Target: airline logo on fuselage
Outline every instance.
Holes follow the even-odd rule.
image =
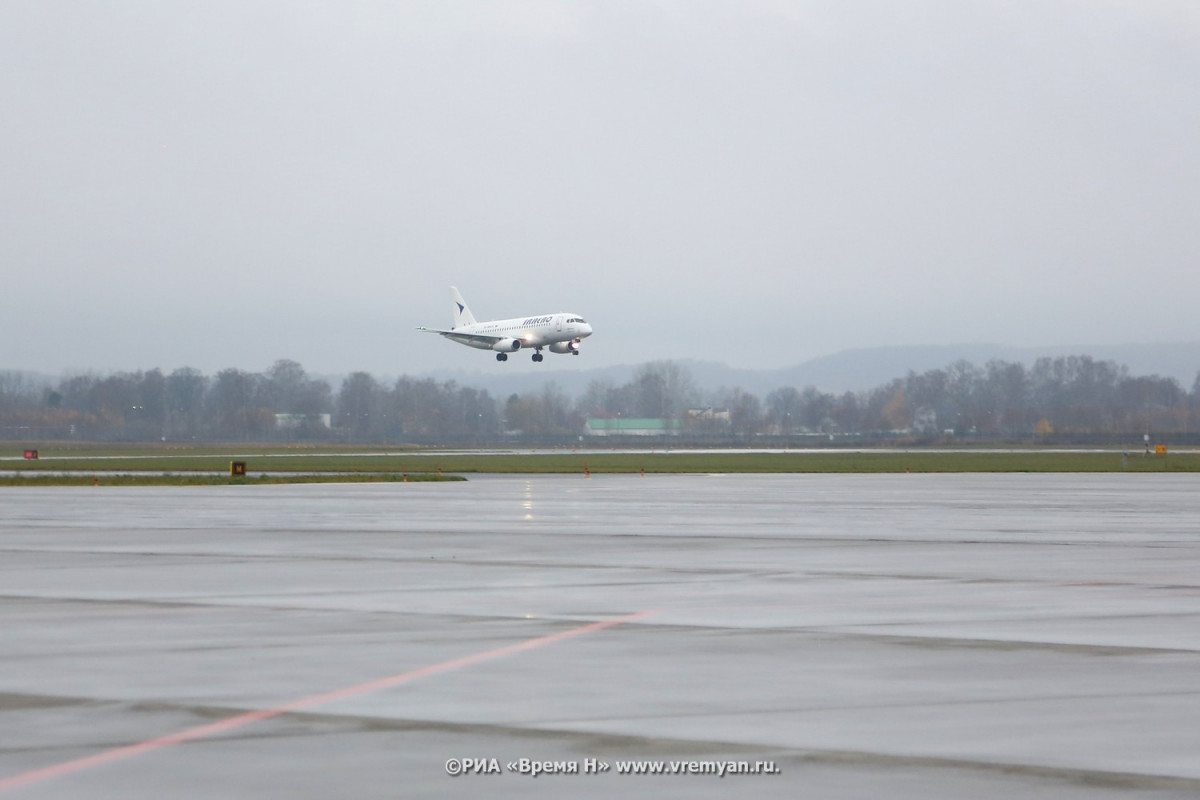
[[[553,317],[551,316],[547,316],[543,317],[539,317],[526,319],[522,324],[523,326],[527,326],[548,323],[552,321]]]

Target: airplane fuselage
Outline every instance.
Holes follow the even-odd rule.
[[[577,315],[569,313],[558,313],[547,315],[480,322],[457,327],[443,336],[479,349],[492,350],[508,339],[519,343],[519,347],[510,347],[505,349],[536,348],[547,347],[557,343],[567,343],[584,338],[592,333],[590,326]],[[475,337],[498,337],[498,342],[492,343]]]

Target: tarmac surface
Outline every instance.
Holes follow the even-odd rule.
[[[1020,798],[1197,797],[1200,788],[1200,477],[1189,475],[473,476],[468,482],[153,488],[0,488],[0,798],[123,798],[679,797]],[[628,774],[638,768],[683,774]]]

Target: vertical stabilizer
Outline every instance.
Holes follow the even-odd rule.
[[[463,326],[475,324],[476,320],[466,305],[460,293],[457,288],[452,286],[450,289],[454,303],[453,330]]]

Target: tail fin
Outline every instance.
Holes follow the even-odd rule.
[[[452,328],[456,329],[465,325],[475,324],[476,320],[463,299],[457,288],[452,286],[450,287],[451,295],[455,305]]]

